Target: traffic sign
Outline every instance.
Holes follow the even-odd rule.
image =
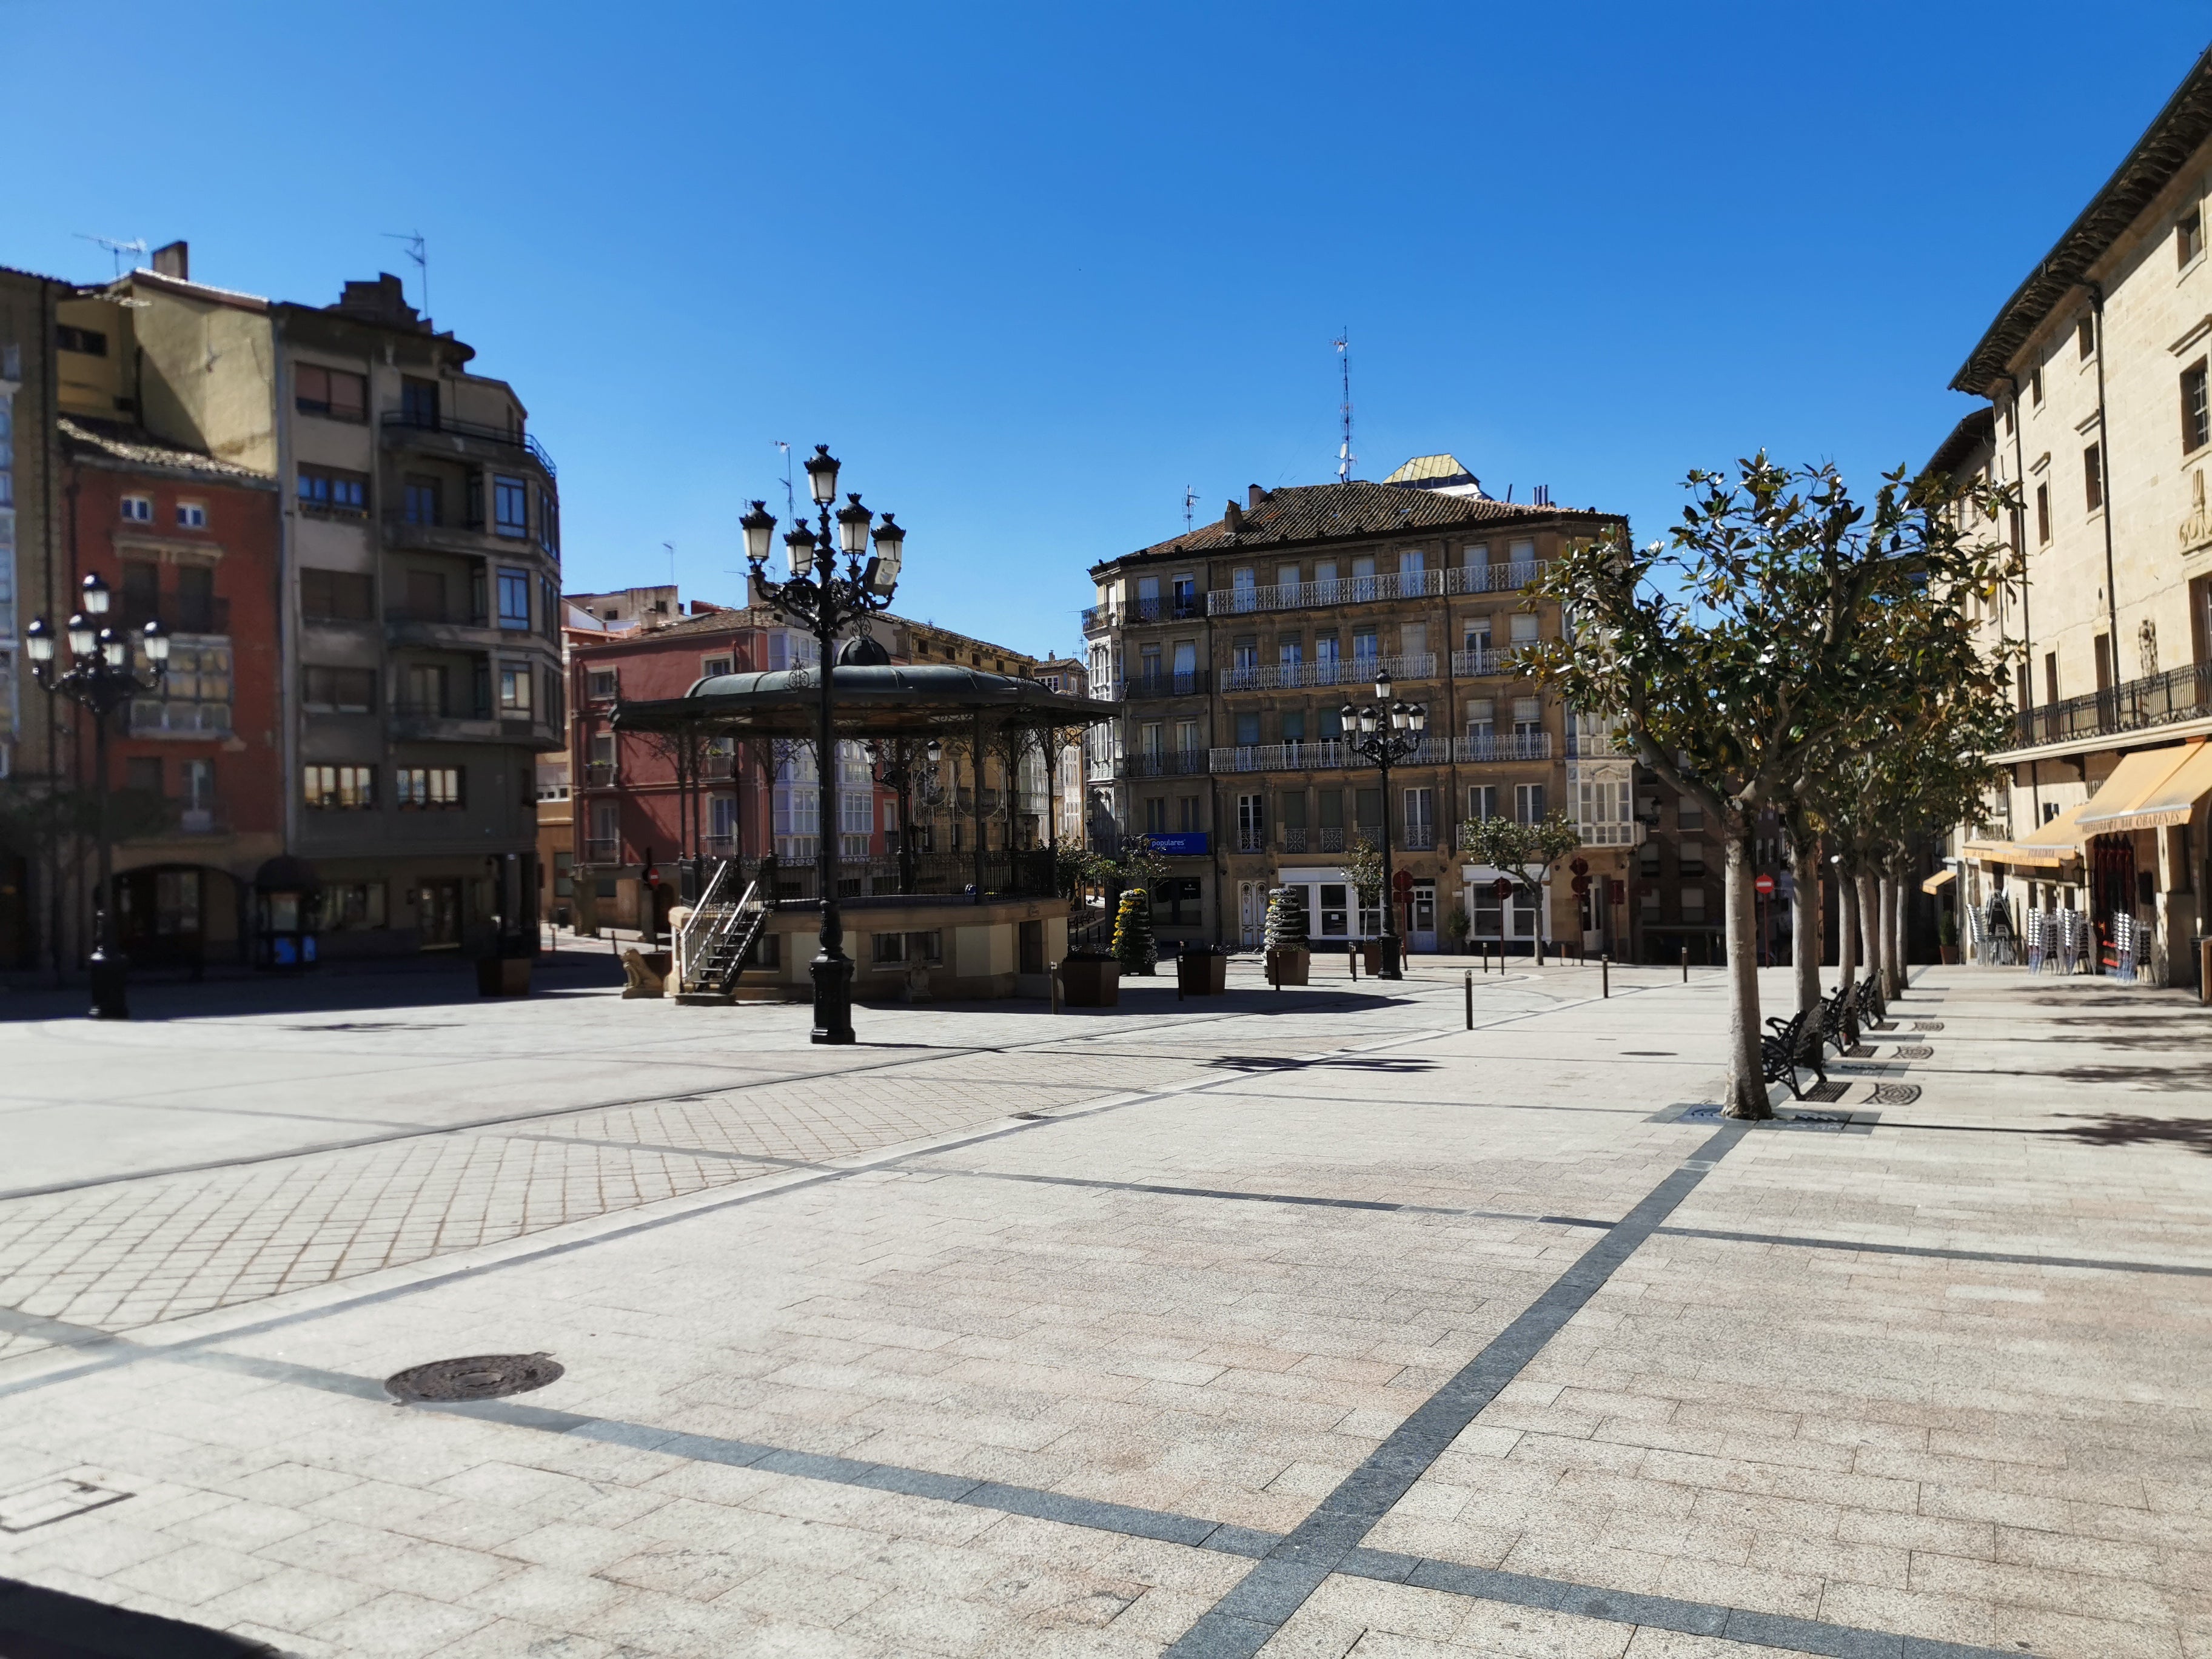
[[[1755,879],[1754,885],[1756,892],[1762,896],[1771,896],[1774,892],[1776,885],[1775,879],[1771,874],[1761,873]]]
[[[1573,893],[1579,897],[1588,893],[1590,886],[1590,879],[1587,875],[1578,874],[1574,877],[1571,884]]]
[[[1401,892],[1411,889],[1413,884],[1413,879],[1409,872],[1402,869],[1394,872],[1393,880],[1393,887]]]
[[[1578,855],[1571,860],[1570,867],[1573,874],[1578,877],[1587,876],[1589,868],[1588,861]]]
[[[1511,896],[1515,884],[1509,877],[1500,876],[1494,881],[1494,891],[1501,900]]]

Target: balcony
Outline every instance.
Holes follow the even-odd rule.
[[[1398,845],[1405,851],[1432,851],[1440,844],[1434,823],[1417,823],[1406,826],[1398,839]]]
[[[1551,759],[1553,750],[1553,737],[1547,732],[1471,734],[1452,740],[1452,759],[1456,763],[1510,762]]]
[[[183,636],[204,635],[222,638],[231,633],[230,599],[210,595],[188,601],[174,593],[152,611],[125,604],[118,606],[117,627],[129,635],[141,632],[147,622],[158,619],[175,641]]]
[[[1436,678],[1436,653],[1419,653],[1382,657],[1363,656],[1321,659],[1310,663],[1255,664],[1224,671],[1220,682],[1223,691],[1282,690],[1336,686],[1370,686],[1378,673],[1388,672],[1394,681],[1428,680]]]
[[[1353,753],[1341,739],[1324,739],[1305,742],[1215,747],[1209,751],[1209,770],[1217,775],[1280,770],[1372,769],[1372,763]],[[1451,745],[1439,737],[1425,737],[1405,759],[1394,763],[1394,769],[1443,764],[1448,760]]]
[[[1572,759],[1634,758],[1636,750],[1612,733],[1569,729],[1565,739],[1565,757]]]
[[[390,710],[392,736],[400,740],[482,739],[498,735],[489,708],[458,707],[447,702],[402,699],[394,701]]]
[[[2070,698],[2015,714],[2015,737],[2021,749],[2150,729],[2182,721],[2212,718],[2212,663],[2197,663],[2125,683],[2105,691]]]
[[[1480,647],[1452,653],[1452,671],[1455,677],[1468,678],[1504,676],[1514,672],[1510,666],[1512,653],[1492,647]]]
[[[1281,826],[1279,830],[1281,851],[1297,854],[1319,853],[1340,854],[1346,848],[1346,832],[1341,826],[1316,828],[1303,826]]]
[[[584,784],[586,787],[600,788],[615,787],[618,781],[618,767],[613,761],[586,761],[584,769]]]
[[[1122,756],[1118,762],[1115,775],[1123,780],[1206,775],[1208,769],[1208,750],[1196,749],[1165,750]]]
[[[449,605],[440,608],[402,605],[388,607],[383,614],[387,638],[392,644],[401,646],[482,647],[489,641],[467,636],[471,631],[489,631],[491,624],[484,613],[471,607]]]
[[[1158,699],[1204,695],[1207,691],[1210,675],[1206,670],[1193,670],[1185,672],[1132,677],[1121,681],[1120,700]]]
[[[1120,626],[1198,619],[1206,614],[1206,608],[1194,592],[1188,595],[1140,598],[1087,608],[1082,613],[1082,626],[1086,634]]]
[[[386,412],[379,420],[386,446],[414,447],[510,463],[525,456],[536,462],[549,480],[557,478],[557,470],[550,456],[536,439],[521,431],[460,420],[431,412],[403,410]]]
[[[594,865],[610,865],[621,863],[619,840],[613,838],[592,838],[586,842],[587,861]]]
[[[1583,822],[1577,826],[1584,845],[1597,847],[1634,847],[1642,845],[1645,840],[1646,825],[1633,818],[1623,821]]]
[[[1549,562],[1534,561],[1482,567],[1451,567],[1389,575],[1356,576],[1329,580],[1209,591],[1206,596],[1206,613],[1218,617],[1496,592],[1515,592],[1529,585],[1549,570]]]

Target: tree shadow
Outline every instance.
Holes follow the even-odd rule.
[[[1438,1069],[1440,1062],[1426,1060],[1375,1058],[1353,1058],[1306,1060],[1275,1056],[1226,1055],[1202,1061],[1203,1065],[1211,1068],[1251,1072],[1282,1071],[1326,1068],[1354,1069],[1388,1074],[1407,1074]]]
[[[2045,1073],[2027,1073],[2021,1075],[2039,1075],[2067,1083],[2162,1092],[2212,1092],[2212,1065],[2203,1064],[2193,1066],[2164,1065],[2120,1065],[2064,1066]]]
[[[2087,1145],[2111,1146],[2161,1144],[2177,1146],[2212,1158],[2212,1119],[2179,1119],[2109,1113],[2057,1132]]]

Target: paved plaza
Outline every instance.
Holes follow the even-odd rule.
[[[1225,998],[1177,1001],[1171,977],[1130,988],[1119,1009],[1051,1014],[1040,1006],[863,1008],[857,1048],[810,1047],[805,1008],[629,1003],[572,963],[526,1001],[479,1002],[434,975],[146,989],[136,1024],[94,1024],[19,999],[0,1055],[0,1579],[232,1634],[221,1650],[317,1656],[1005,1656],[1747,1659],[1779,1655],[2212,1658],[2212,1018],[2179,993],[1967,969],[1925,969],[1862,1057],[1831,1065],[1842,1097],[1756,1127],[1716,1116],[1726,995],[1718,973],[1575,966],[1477,975],[1468,1021],[1461,959],[1425,959],[1402,986],[1352,981],[1328,957],[1307,988],[1272,992],[1241,962]],[[426,1361],[485,1354],[550,1355],[559,1378],[507,1399],[401,1405],[383,1380]],[[0,1610],[71,1607],[0,1586]]]

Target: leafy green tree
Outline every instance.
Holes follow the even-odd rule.
[[[1516,659],[1576,707],[1607,714],[1644,765],[1705,809],[1723,843],[1730,1019],[1726,1114],[1735,1118],[1769,1115],[1759,1061],[1759,1012],[1753,933],[1753,846],[1761,813],[1779,805],[1844,739],[1862,735],[1872,711],[1894,711],[1974,646],[1968,599],[2002,579],[2000,548],[1974,537],[1942,481],[1887,473],[1871,502],[1856,501],[1834,467],[1779,468],[1761,454],[1738,462],[1734,474],[1694,470],[1686,481],[1692,498],[1668,543],[1635,550],[1611,542],[1571,548],[1534,586],[1577,619],[1574,639],[1541,644]]]
[[[1364,836],[1356,836],[1351,842],[1340,864],[1346,877],[1360,895],[1364,906],[1379,908],[1385,879],[1381,848]]]
[[[1582,845],[1577,825],[1556,811],[1538,823],[1526,823],[1502,817],[1463,820],[1461,828],[1461,848],[1512,881],[1527,904],[1540,915],[1545,900],[1544,880],[1554,866]],[[1538,926],[1536,948],[1541,954],[1543,929]]]

